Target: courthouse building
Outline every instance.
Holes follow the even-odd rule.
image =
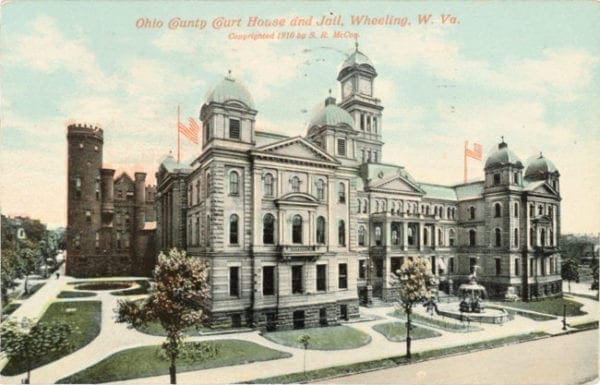
[[[525,166],[503,140],[485,162],[485,180],[449,186],[418,182],[403,166],[381,163],[384,145],[383,103],[373,91],[377,73],[373,64],[358,48],[344,61],[337,76],[341,89],[342,101],[327,97],[304,131],[293,137],[256,130],[255,121],[258,112],[250,91],[237,80],[227,75],[209,91],[199,113],[203,128],[201,148],[192,163],[178,163],[168,156],[157,171],[157,237],[160,249],[180,247],[210,263],[211,315],[215,324],[256,325],[270,329],[324,325],[357,316],[359,301],[393,300],[393,273],[408,259],[427,258],[443,289],[449,292],[468,280],[473,271],[492,297],[503,297],[510,286],[527,299],[561,294],[560,259],[557,248],[560,231],[560,195],[559,174],[555,166],[541,154]]]

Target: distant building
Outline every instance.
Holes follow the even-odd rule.
[[[318,326],[357,316],[359,301],[393,300],[392,275],[407,259],[426,258],[446,291],[455,290],[475,272],[492,297],[503,297],[511,285],[524,299],[561,295],[560,260],[557,241],[560,233],[559,173],[550,161],[541,155],[525,167],[503,140],[486,161],[484,181],[448,186],[418,182],[404,167],[382,163],[383,106],[372,90],[377,73],[371,61],[357,49],[343,63],[337,78],[341,86],[342,101],[328,97],[309,123],[306,134],[292,137],[255,130],[256,109],[250,92],[237,80],[226,76],[209,91],[200,112],[203,128],[202,150],[190,164],[178,163],[170,156],[163,161],[157,173],[157,235],[160,248],[180,247],[210,263],[211,317],[216,324],[257,325],[267,329]]]
[[[115,170],[102,167],[103,143],[103,132],[101,128],[84,125],[75,124],[68,127],[68,193],[66,243],[67,256],[66,265],[66,274],[78,277],[89,277],[123,275],[148,275],[153,268],[156,260],[155,230],[156,222],[154,204],[155,186],[145,186],[146,173],[136,172],[133,179],[125,173],[114,179]]]

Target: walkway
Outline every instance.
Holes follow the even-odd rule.
[[[100,300],[102,304],[102,322],[100,335],[85,347],[59,360],[32,371],[32,383],[51,383],[81,370],[120,350],[151,344],[159,344],[164,341],[164,337],[151,336],[114,322],[114,310],[120,297],[113,296],[108,292],[98,292],[97,296],[88,298],[80,298],[76,300]],[[241,339],[259,344],[270,348],[291,353],[292,357],[283,359],[191,372],[178,373],[178,384],[231,383],[303,371],[303,350],[279,345],[264,338],[256,331],[242,333],[191,337],[187,341],[196,341],[222,339]],[[405,352],[405,342],[391,342],[371,328],[374,324],[398,321],[398,319],[387,315],[395,309],[388,307],[367,309],[361,307],[361,313],[382,317],[372,321],[347,324],[370,335],[372,342],[358,349],[334,351],[309,351],[306,357],[306,369],[311,370],[401,355]],[[413,352],[458,345],[536,331],[543,331],[553,334],[561,333],[562,325],[559,319],[547,321],[536,321],[516,315],[514,320],[502,325],[477,324],[483,330],[467,333],[455,333],[440,331],[441,337],[413,341]],[[72,278],[63,276],[58,280],[52,279],[25,304],[15,311],[14,316],[39,317],[48,305]],[[597,320],[598,302],[580,297],[575,299],[584,304],[583,310],[589,314],[568,318],[569,323],[574,324]],[[123,384],[169,384],[169,379],[167,375],[119,382]],[[0,384],[19,384],[23,375],[11,377],[0,377]]]

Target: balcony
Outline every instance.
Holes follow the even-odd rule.
[[[306,259],[310,261],[314,261],[324,254],[326,250],[326,245],[304,245],[296,244],[294,245],[279,245],[277,249],[280,254],[283,261],[290,261],[293,259]]]

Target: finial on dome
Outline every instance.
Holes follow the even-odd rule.
[[[504,137],[502,134],[501,139],[502,143],[504,143]]]
[[[228,69],[228,72],[226,78],[231,80],[232,78],[231,73],[232,75],[232,73],[231,69]]]
[[[499,143],[498,148],[500,149],[505,148],[507,147],[507,143],[505,143],[503,134],[501,137],[501,143]]]
[[[329,89],[329,96],[326,98],[325,102],[325,106],[336,103],[336,99],[331,95],[332,91],[333,90]]]
[[[355,50],[358,51],[359,44],[356,36],[355,38]]]
[[[538,159],[539,158],[543,158],[543,156],[542,151],[540,151]]]
[[[330,97],[332,93],[331,87],[328,91],[329,95]]]

